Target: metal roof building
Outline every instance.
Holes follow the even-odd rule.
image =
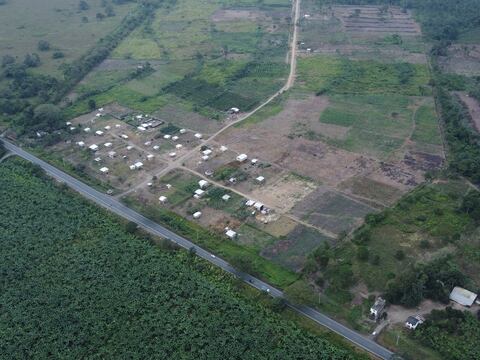
[[[450,294],[450,300],[451,300],[460,304],[461,305],[469,307],[472,306],[475,301],[478,295],[470,291],[460,287],[455,287]]]

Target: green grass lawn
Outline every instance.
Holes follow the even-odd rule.
[[[413,133],[412,140],[421,143],[436,145],[442,145],[442,141],[437,117],[434,106],[433,101],[430,100],[419,108],[416,113],[415,122],[415,130]]]

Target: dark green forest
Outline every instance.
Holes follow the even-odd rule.
[[[346,359],[363,358],[304,331],[274,313],[267,307],[239,293],[232,278],[185,251],[162,249],[144,238],[126,232],[126,228],[118,220],[45,177],[40,169],[17,159],[11,158],[0,165],[0,246],[0,351],[3,359],[38,358],[78,359],[83,358],[188,359]]]

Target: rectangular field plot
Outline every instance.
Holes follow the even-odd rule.
[[[428,83],[430,79],[427,66],[423,64],[397,63],[386,64],[373,61],[355,61],[340,57],[318,55],[310,57],[300,58],[298,64],[298,78],[308,90],[321,94],[395,94],[417,96],[422,96],[431,93]]]
[[[332,243],[333,239],[327,237],[318,232],[313,229],[300,225],[299,225],[284,238],[265,248],[261,253],[261,255],[281,265],[296,271],[300,271],[305,263],[306,258],[309,253],[326,241]]]
[[[361,153],[382,158],[386,157],[401,146],[412,130],[413,125],[412,118],[414,100],[407,97],[391,95],[369,96],[337,96],[331,97],[331,105],[321,115],[319,120],[323,123],[332,124],[345,127],[349,129],[344,139],[333,139],[329,141],[337,146],[350,151]]]
[[[322,188],[320,188],[308,196],[294,207],[291,212],[296,216],[301,218],[307,221],[313,225],[318,226],[336,234],[351,230],[366,215],[375,211],[375,209],[365,204],[341,194]]]

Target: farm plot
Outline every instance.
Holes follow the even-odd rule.
[[[180,0],[170,7],[158,9],[154,18],[138,28],[115,49],[111,59],[107,59],[95,72],[98,76],[93,75],[76,88],[72,94],[72,100],[81,95],[66,112],[71,118],[88,111],[88,101],[93,100],[100,106],[116,101],[123,105],[136,110],[150,113],[157,112],[163,116],[169,115],[177,121],[166,119],[185,128],[191,119],[193,130],[204,132],[213,132],[221,126],[223,121],[228,119],[226,111],[235,106],[243,112],[250,110],[280,88],[285,81],[288,71],[285,56],[288,50],[288,39],[291,4],[282,0],[260,4],[245,1],[232,4],[226,0],[206,1]],[[133,71],[137,65],[149,62],[152,73],[132,79],[127,70]],[[187,114],[189,120],[184,121],[183,116],[175,116],[176,111]],[[241,17],[239,24],[227,19]],[[205,119],[214,119],[209,124]]]
[[[312,229],[299,224],[298,226],[285,237],[264,249],[261,253],[263,256],[281,265],[296,271],[300,271],[305,263],[307,257],[312,251],[325,242],[333,243],[333,239],[327,237]]]
[[[347,233],[355,227],[358,226],[366,215],[375,211],[375,209],[357,200],[346,196],[338,192],[331,191],[327,188],[321,187],[309,195],[303,200],[296,204],[291,211],[294,215],[322,228],[326,229],[334,233],[339,234],[343,232]]]
[[[307,56],[314,54],[333,55],[339,55],[358,60],[375,60],[385,63],[400,62],[417,63],[426,64],[425,47],[420,35],[418,26],[408,13],[399,15],[398,8],[393,7],[384,9],[360,6],[355,6],[353,12],[351,8],[322,6],[312,0],[307,0],[301,4],[304,12],[300,22],[300,54]],[[359,30],[350,27],[355,19],[367,31]],[[395,22],[401,22],[407,31],[395,30]],[[378,25],[377,27],[368,29],[368,25]],[[362,13],[368,20],[362,18]]]
[[[17,58],[18,62],[22,62],[25,55],[29,53],[37,53],[41,60],[41,65],[33,70],[39,73],[57,76],[61,75],[60,66],[64,63],[69,63],[78,58],[106,34],[110,32],[118,25],[128,12],[134,8],[134,3],[125,2],[121,5],[113,5],[115,16],[105,18],[100,20],[95,17],[97,13],[106,13],[99,0],[90,0],[88,9],[80,11],[78,7],[78,1],[52,0],[44,3],[28,0],[18,0],[14,1],[8,1],[3,5],[0,14],[0,57],[8,54]],[[39,51],[37,43],[41,40],[47,41],[50,45],[50,49],[45,51]],[[64,56],[52,56],[60,51]]]
[[[444,72],[459,74],[469,76],[480,76],[480,40],[477,39],[477,44],[456,44],[452,45],[447,48],[447,54],[444,56],[439,56],[439,63]]]

